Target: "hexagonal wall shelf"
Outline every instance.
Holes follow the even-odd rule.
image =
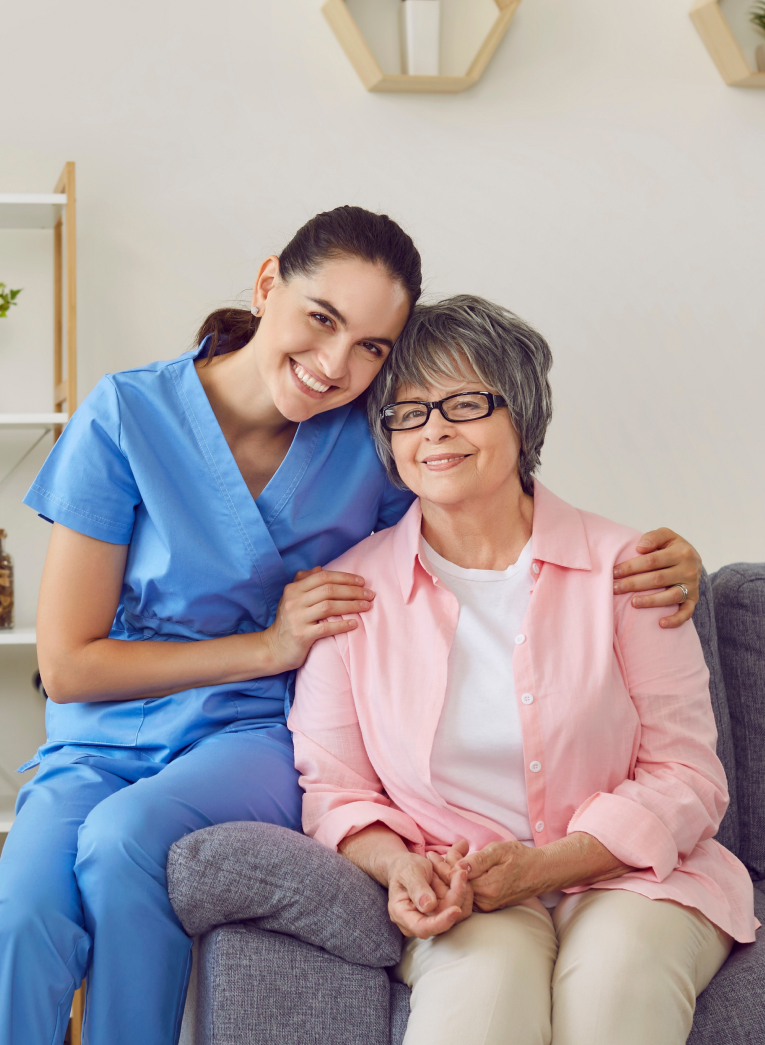
[[[695,0],[690,12],[690,16],[702,40],[726,84],[745,87],[765,87],[765,72],[759,72],[752,69],[732,31],[719,4],[719,0]]]
[[[322,10],[334,33],[365,87],[368,91],[401,93],[412,92],[443,93],[458,93],[471,87],[480,79],[509,26],[521,0],[493,0],[498,9],[498,16],[464,76],[416,76],[384,73],[379,63],[353,18],[344,0],[326,0]]]

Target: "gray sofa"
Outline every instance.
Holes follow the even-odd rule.
[[[385,891],[345,859],[297,833],[266,824],[236,823],[216,826],[190,834],[173,846],[167,868],[171,900],[186,931],[196,939],[196,985],[186,1013],[185,1035],[195,1045],[401,1045],[409,1010],[409,990],[387,974],[398,958],[403,939],[387,917]],[[711,695],[719,732],[718,751],[728,774],[731,802],[717,837],[745,863],[755,883],[755,908],[765,925],[765,565],[734,564],[705,579],[695,619],[711,675]],[[752,945],[736,945],[725,965],[699,998],[689,1045],[765,1045],[765,928]]]

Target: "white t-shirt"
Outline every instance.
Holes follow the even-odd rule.
[[[509,830],[520,841],[533,844],[525,781],[522,732],[516,697],[512,662],[515,636],[520,633],[531,595],[531,541],[522,551],[517,562],[504,571],[464,569],[439,556],[422,538],[422,552],[433,573],[457,597],[460,607],[458,622],[449,657],[446,696],[431,755],[431,777],[434,788],[450,805],[486,816]]]
[[[447,689],[431,755],[431,781],[436,791],[452,806],[485,816],[509,830],[523,844],[534,847],[528,812],[522,732],[517,704],[512,662],[516,635],[520,634],[531,594],[531,541],[526,545],[515,564],[503,571],[464,569],[439,556],[421,537],[421,550],[433,573],[457,597],[461,610],[448,661]],[[547,908],[554,908],[565,894],[557,890],[538,897]]]

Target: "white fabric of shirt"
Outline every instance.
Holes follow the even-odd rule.
[[[531,541],[525,546],[516,563],[503,571],[464,569],[438,555],[422,538],[422,552],[433,574],[457,597],[460,606],[458,622],[449,657],[446,696],[431,755],[431,777],[434,788],[450,805],[485,816],[509,830],[517,840],[533,845],[526,790],[522,732],[516,696],[512,662],[516,636],[520,633],[531,595]]]

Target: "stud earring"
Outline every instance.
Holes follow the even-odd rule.
[[[251,312],[253,316],[257,317],[259,316],[259,312],[260,310],[258,306],[255,306],[251,308]]]

